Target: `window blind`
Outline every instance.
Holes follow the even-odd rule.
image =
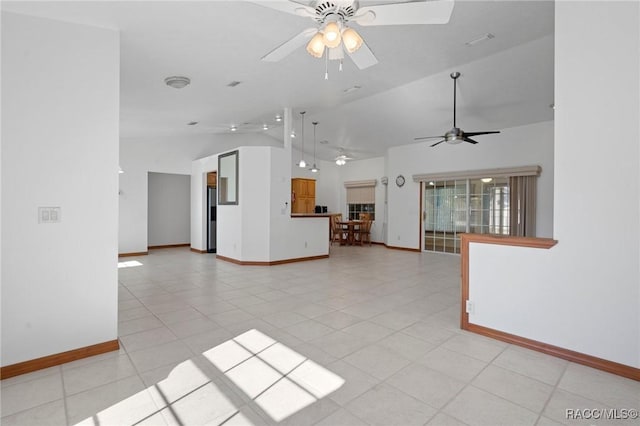
[[[364,181],[355,181],[345,182],[347,204],[375,204],[375,190],[376,180],[366,180]]]

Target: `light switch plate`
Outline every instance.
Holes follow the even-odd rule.
[[[38,207],[38,223],[59,223],[61,220],[61,207]]]

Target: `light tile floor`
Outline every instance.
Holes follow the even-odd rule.
[[[638,424],[636,420],[567,420],[566,409],[640,409],[640,383],[459,330],[459,257],[448,255],[404,252],[375,247],[332,247],[330,259],[268,267],[240,266],[216,260],[214,255],[193,254],[187,249],[154,250],[147,256],[123,259],[127,267],[119,269],[119,327],[121,350],[2,381],[2,425],[59,425],[80,423],[92,425],[193,425],[212,424],[243,425],[491,425]]]

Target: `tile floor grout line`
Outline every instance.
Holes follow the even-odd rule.
[[[544,404],[536,421],[537,425],[545,412],[549,403],[559,388],[559,385],[567,370],[569,366],[570,362],[567,360],[561,374],[559,374],[553,387],[553,388]]]

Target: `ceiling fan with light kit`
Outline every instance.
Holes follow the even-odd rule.
[[[348,160],[353,160],[354,158],[349,156],[344,150],[340,149],[338,154],[335,158],[335,161],[336,165],[340,166],[345,165]]]
[[[354,23],[363,27],[370,26],[430,24],[448,24],[453,8],[454,0],[437,0],[404,2],[398,1],[368,2],[364,0],[315,0],[311,1],[291,0],[281,0],[279,1],[250,1],[265,7],[315,20],[315,26],[304,30],[262,57],[263,61],[278,62],[305,44],[307,52],[315,58],[325,57],[326,61],[337,60],[341,71],[344,57],[348,55],[359,69],[365,69],[379,62],[360,34],[349,25]],[[327,70],[324,79],[328,78]],[[372,3],[371,7],[366,5]]]
[[[453,123],[453,127],[443,135],[420,137],[414,138],[414,140],[437,139],[443,139],[431,145],[433,147],[445,142],[449,144],[458,144],[464,141],[465,142],[473,144],[479,143],[470,137],[489,134],[496,134],[501,132],[499,131],[487,131],[465,132],[456,126],[456,101],[457,79],[462,75],[458,72],[454,72],[449,75],[454,81]]]

